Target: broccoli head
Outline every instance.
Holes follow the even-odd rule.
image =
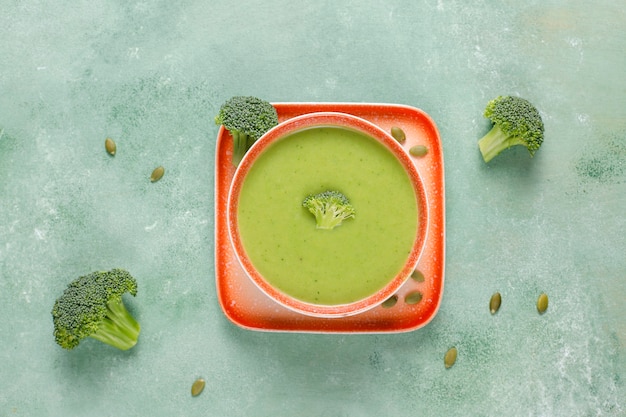
[[[61,347],[70,350],[76,347],[85,337],[90,337],[122,350],[128,350],[136,344],[140,331],[140,326],[126,309],[121,296],[127,292],[134,296],[137,292],[137,282],[127,271],[120,269],[114,269],[107,272],[94,272],[76,279],[69,284],[62,294],[56,301],[52,310],[55,340]]]
[[[489,102],[483,115],[492,121],[493,127],[478,143],[484,161],[488,162],[504,150],[512,146],[520,145],[526,147],[532,157],[543,142],[544,126],[541,116],[535,106],[525,99],[513,96],[499,96]]]
[[[215,118],[216,125],[223,125],[225,129],[229,131],[233,139],[233,152],[232,161],[233,165],[237,166],[252,144],[270,129],[278,124],[278,118],[276,110],[270,103],[259,98],[247,96],[234,96],[225,102],[221,107],[218,114]]]
[[[331,190],[322,192],[318,194],[307,196],[303,201],[302,205],[310,211],[315,216],[316,222],[317,229],[332,229],[342,224],[344,220],[355,217],[355,210],[345,195],[338,191]]]

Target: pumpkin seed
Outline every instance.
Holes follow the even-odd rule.
[[[202,378],[198,378],[192,385],[191,390],[191,395],[195,397],[196,396],[197,396],[202,392],[205,387],[205,382]]]
[[[425,280],[425,279],[424,275],[420,271],[416,269],[416,271],[415,269],[411,275],[411,278],[417,282],[424,282]]]
[[[108,153],[112,156],[114,156],[116,152],[116,144],[112,139],[107,137],[105,140],[105,148],[107,152]]]
[[[543,293],[542,293],[539,297],[537,301],[537,309],[540,314],[542,314],[547,310],[548,306],[548,302],[549,302],[547,294]]]
[[[422,157],[426,155],[427,155],[428,151],[427,147],[423,145],[415,145],[409,149],[409,153],[414,156],[418,157]]]
[[[411,292],[405,296],[405,303],[411,305],[417,304],[418,303],[422,300],[423,296],[421,292],[417,291],[412,291],[414,292]]]
[[[498,291],[492,295],[490,302],[490,311],[492,315],[496,313],[499,309],[501,304],[501,295]]]
[[[444,364],[446,369],[447,369],[453,366],[456,361],[457,357],[457,350],[454,346],[445,353],[444,358]]]
[[[406,137],[405,132],[399,127],[395,126],[391,128],[391,135],[400,143],[404,143],[406,139]]]
[[[384,308],[390,308],[396,305],[397,301],[398,301],[398,297],[397,295],[393,295],[382,303],[381,306]]]
[[[150,178],[151,182],[155,182],[160,180],[163,176],[165,171],[164,167],[160,166],[156,168],[155,168],[152,173]]]

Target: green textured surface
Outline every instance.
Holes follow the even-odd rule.
[[[0,416],[360,416],[411,415],[620,416],[626,414],[626,64],[626,16],[622,2],[608,1],[331,1],[158,1],[54,2],[4,0],[0,20],[0,356]],[[401,103],[422,108],[435,119],[442,137],[446,168],[447,226],[446,287],[440,311],[430,325],[418,331],[399,335],[330,335],[266,334],[242,330],[229,323],[220,310],[215,293],[213,255],[214,116],[223,101],[236,94],[256,95],[271,101],[340,101]],[[126,268],[139,280],[139,296],[127,301],[143,327],[139,344],[123,353],[91,340],[69,353],[53,343],[50,309],[68,281],[95,269]],[[500,94],[518,94],[538,105],[546,124],[546,142],[532,160],[524,149],[509,150],[486,166],[475,143],[490,127],[481,114],[488,100]],[[459,348],[457,363],[445,370],[442,356],[452,344]],[[488,302],[494,290],[503,293],[502,309],[491,317]],[[550,308],[540,317],[534,307],[541,291],[550,295]],[[103,150],[107,135],[118,141],[118,155],[111,159]],[[191,383],[200,376],[208,382],[203,394],[191,398]],[[158,164],[167,168],[162,181],[152,184],[147,178]]]

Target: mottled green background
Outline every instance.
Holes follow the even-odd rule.
[[[0,415],[5,416],[426,416],[622,416],[626,414],[626,16],[623,1],[318,0],[312,1],[40,1],[3,0],[0,22]],[[445,293],[438,316],[422,330],[398,335],[331,335],[265,334],[238,329],[224,317],[217,302],[214,281],[214,161],[216,132],[213,118],[223,100],[237,94],[254,95],[273,101],[339,101],[400,103],[422,108],[435,119],[441,134],[445,157],[447,236]],[[139,344],[126,353],[89,340],[70,353],[54,344],[50,309],[69,280],[96,269],[127,268],[139,280],[139,295],[128,303],[143,326]],[[490,127],[481,114],[487,101],[500,94],[522,95],[537,105],[546,123],[546,142],[532,160],[523,148],[508,151],[486,166],[475,143]],[[456,366],[444,370],[442,355],[453,344],[460,350]],[[540,292],[550,294],[550,310],[540,317],[534,307]],[[487,302],[494,291],[503,293],[502,309],[491,317]],[[191,383],[200,376],[207,380],[206,390],[197,399],[190,396]],[[118,155],[110,159],[102,147],[107,135],[118,141]],[[152,185],[147,179],[156,165],[166,166],[165,178]]]

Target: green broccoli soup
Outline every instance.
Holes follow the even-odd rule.
[[[296,132],[270,145],[259,156],[243,181],[238,204],[238,223],[242,244],[253,265],[269,283],[288,295],[305,302],[324,305],[350,304],[371,295],[385,286],[400,272],[412,249],[418,228],[417,198],[409,177],[402,165],[389,150],[373,138],[353,130],[336,127],[315,127]],[[308,195],[334,189],[346,195],[355,211],[354,216],[331,230],[317,229],[315,218],[303,205],[303,201]]]

